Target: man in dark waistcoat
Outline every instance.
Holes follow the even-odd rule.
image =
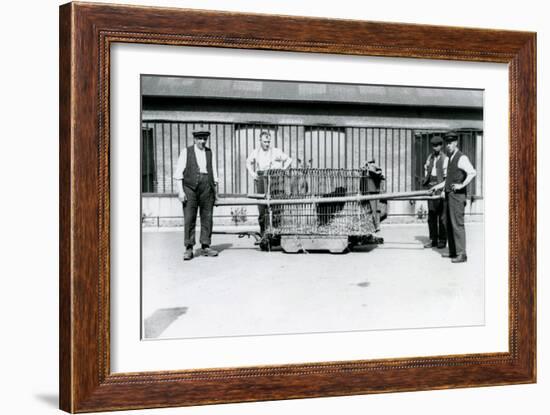
[[[428,223],[430,242],[424,245],[425,248],[436,247],[440,249],[445,248],[447,239],[447,233],[445,225],[445,220],[444,195],[441,191],[437,191],[434,195],[441,196],[437,199],[428,200]],[[430,188],[439,184],[445,181],[447,170],[448,159],[442,150],[443,144],[443,138],[438,135],[431,138],[432,151],[427,159],[424,167],[425,175],[423,185]]]
[[[178,199],[182,202],[184,214],[184,240],[185,248],[183,260],[190,260],[194,257],[193,248],[196,242],[195,235],[197,213],[200,214],[201,229],[200,234],[201,251],[202,255],[210,257],[218,256],[218,252],[210,247],[213,222],[212,218],[214,205],[217,198],[217,184],[218,180],[216,167],[212,152],[206,145],[210,132],[206,130],[193,131],[194,144],[182,150],[179,156],[174,176],[177,185]]]
[[[458,148],[458,136],[452,132],[447,134],[445,138],[449,159],[446,180],[441,184],[430,188],[434,192],[443,188],[445,193],[446,217],[447,233],[449,252],[441,255],[444,257],[450,258],[453,263],[467,262],[466,245],[466,240],[464,222],[464,214],[466,202],[466,187],[476,175],[476,172],[469,160]]]

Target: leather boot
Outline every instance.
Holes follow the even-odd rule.
[[[451,260],[452,263],[460,263],[465,262],[467,261],[467,257],[466,254],[461,254]]]
[[[193,249],[188,249],[190,248],[186,249],[183,255],[183,259],[184,261],[193,259],[194,254],[193,253]]]

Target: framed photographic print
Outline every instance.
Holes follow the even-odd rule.
[[[535,315],[536,202],[535,33],[98,4],[70,3],[60,7],[60,407],[68,413],[526,383],[536,381]]]

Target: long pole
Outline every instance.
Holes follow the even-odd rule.
[[[382,200],[401,199],[409,197],[415,197],[430,196],[430,191],[412,191],[410,192],[396,192],[375,194],[332,197],[324,197],[293,199],[270,199],[272,200],[249,198],[220,198],[216,205],[219,206],[257,205],[264,205],[268,206],[275,205],[312,204],[319,204],[341,202],[358,202],[372,200]]]

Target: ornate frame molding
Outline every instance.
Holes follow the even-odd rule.
[[[80,3],[70,3],[60,7],[60,403],[60,407],[67,412],[81,412],[326,396],[535,382],[536,374],[536,324],[535,309],[536,287],[536,37],[534,33],[278,16]],[[116,42],[270,50],[509,63],[510,69],[510,187],[509,352],[416,358],[327,362],[266,366],[137,373],[110,373],[110,292],[109,95],[110,45]],[[266,38],[254,36],[260,25]]]

